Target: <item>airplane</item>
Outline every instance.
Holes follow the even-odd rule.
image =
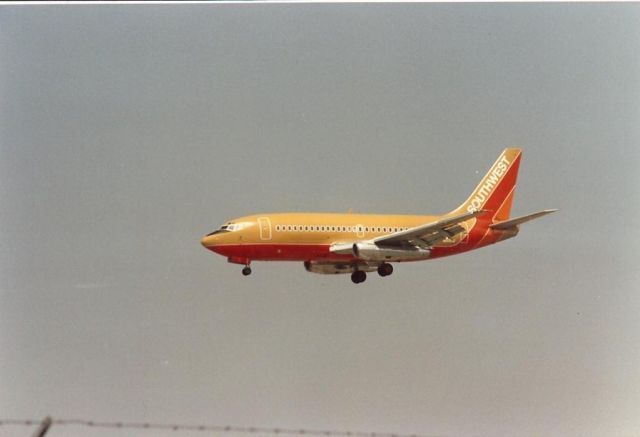
[[[275,213],[246,216],[227,221],[218,229],[201,238],[201,244],[207,249],[226,257],[228,262],[243,265],[242,275],[251,275],[251,261],[302,261],[306,270],[313,273],[330,274],[350,273],[352,282],[357,284],[366,281],[367,272],[377,271],[382,278],[393,273],[393,263],[427,260],[463,253],[515,237],[521,224],[558,210],[548,209],[515,218],[510,218],[522,150],[518,148],[507,148],[501,154],[465,202],[451,212],[441,215],[384,215],[344,213]]]

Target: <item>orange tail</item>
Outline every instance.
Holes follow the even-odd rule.
[[[466,201],[460,207],[452,212],[463,213],[482,209],[490,211],[485,217],[492,218],[493,222],[506,220],[509,218],[515,190],[517,177],[522,150],[518,148],[507,148],[502,153]]]

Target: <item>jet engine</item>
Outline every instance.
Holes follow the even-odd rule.
[[[309,272],[324,274],[334,274],[351,273],[355,271],[357,266],[357,270],[368,272],[375,271],[377,268],[377,264],[369,265],[365,263],[359,263],[355,264],[351,263],[331,262],[305,261],[304,264],[305,269]]]
[[[415,247],[404,248],[402,247],[391,247],[379,246],[373,243],[363,242],[352,244],[352,253],[354,257],[365,260],[376,261],[402,261],[426,259],[429,258],[431,252],[430,249],[426,249]]]

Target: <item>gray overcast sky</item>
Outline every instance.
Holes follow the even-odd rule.
[[[364,430],[447,435],[640,435],[640,231],[640,4],[365,4],[1,6],[0,14],[0,416],[205,423]],[[255,263],[252,277],[198,245],[200,237],[231,217],[267,211],[348,211],[391,213],[443,213],[460,204],[505,146],[524,147],[514,215],[557,206],[561,212],[524,226],[517,239],[461,256],[398,266],[393,276],[354,286],[348,277],[306,274],[301,263]],[[118,432],[54,427],[50,436],[161,435],[153,432]],[[25,436],[27,428],[0,427],[0,436]]]

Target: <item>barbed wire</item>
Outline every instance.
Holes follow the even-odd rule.
[[[112,422],[81,419],[52,419],[52,425],[77,426],[118,429],[160,430],[181,431],[198,431],[205,432],[259,434],[284,435],[346,437],[434,437],[420,434],[409,434],[382,432],[347,431],[335,430],[319,430],[291,428],[261,427],[236,426],[232,425],[202,425],[154,423],[148,422]],[[0,426],[12,425],[23,426],[33,426],[42,424],[42,420],[26,419],[0,419]]]

